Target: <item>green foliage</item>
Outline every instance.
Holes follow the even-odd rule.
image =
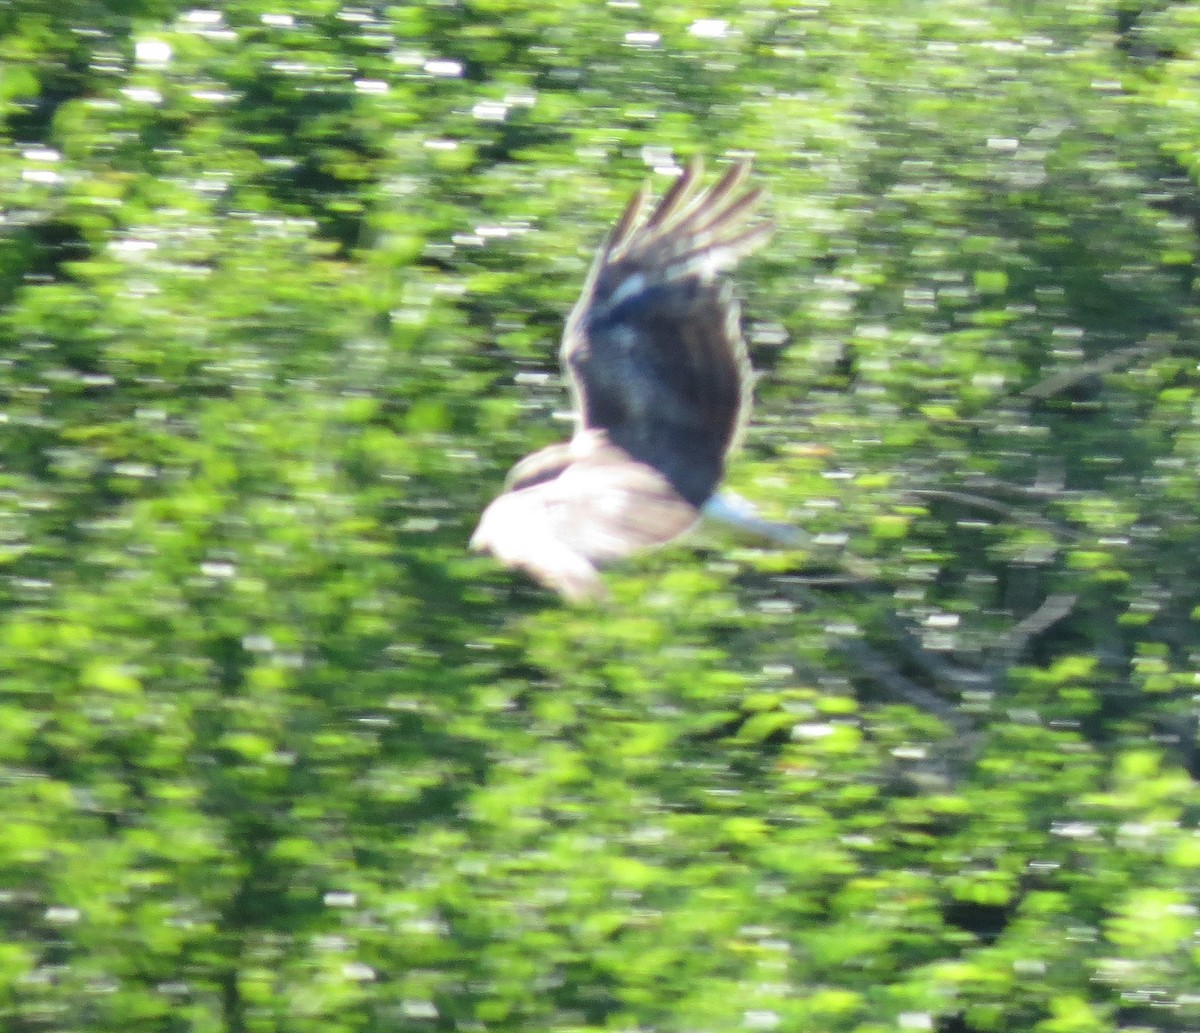
[[[820,2],[805,4],[406,4],[13,0],[0,15],[0,1025],[13,1031],[131,1029],[218,1031],[518,1030],[1190,1030],[1200,1021],[1195,890],[1200,851],[1194,766],[1200,410],[1195,358],[1200,20],[1190,3]],[[565,433],[555,342],[595,243],[646,170],[701,152],[716,161],[751,151],[780,230],[739,276],[759,382],[757,419],[729,475],[734,486],[817,535],[802,555],[685,544],[612,573],[612,603],[573,610],[464,550],[474,519],[514,458]]]

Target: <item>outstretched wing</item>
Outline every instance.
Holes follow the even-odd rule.
[[[647,218],[644,189],[635,195],[597,255],[565,330],[562,356],[576,395],[580,430],[604,430],[614,445],[661,473],[684,499],[698,507],[712,494],[724,473],[724,462],[749,407],[750,371],[732,289],[716,275],[768,238],[772,224],[751,219],[762,191],[742,189],[750,171],[747,163],[736,164],[711,189],[700,189],[701,165],[697,160],[679,177]]]
[[[699,517],[697,509],[680,496],[661,473],[609,442],[603,433],[589,433],[570,445],[554,445],[521,461],[510,477],[510,488],[491,503],[485,511],[470,543],[473,549],[490,552],[507,566],[524,569],[542,584],[575,601],[604,595],[598,568],[641,550],[662,545],[684,533]]]

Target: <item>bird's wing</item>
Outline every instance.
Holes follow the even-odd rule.
[[[475,550],[492,552],[504,565],[525,570],[542,584],[573,600],[603,596],[598,572],[601,567],[641,550],[663,545],[687,531],[698,519],[698,509],[685,500],[661,473],[606,440],[603,435],[590,435],[584,454],[570,458],[571,446],[554,446],[523,461],[510,479],[513,487],[494,500],[485,511],[470,543]],[[524,467],[530,477],[517,473]]]
[[[646,216],[644,189],[633,198],[595,258],[580,299],[567,321],[562,353],[576,396],[581,430],[602,430],[630,455],[660,471],[683,497],[697,506],[710,496],[723,474],[725,456],[734,443],[749,404],[750,370],[731,287],[717,275],[766,239],[773,226],[752,216],[762,191],[744,188],[750,166],[736,164],[712,188],[700,189],[701,165],[694,161]]]

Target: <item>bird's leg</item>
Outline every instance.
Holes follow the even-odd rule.
[[[790,525],[767,520],[759,516],[755,508],[750,502],[731,492],[721,492],[708,499],[701,509],[705,516],[737,529],[757,536],[784,547],[802,547],[811,541],[811,537],[801,530]]]

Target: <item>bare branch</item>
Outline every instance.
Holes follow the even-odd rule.
[[[940,687],[950,692],[959,693],[965,690],[990,691],[995,688],[995,679],[990,673],[954,666],[923,646],[911,629],[895,613],[887,613],[887,624],[895,635],[899,645],[911,662],[922,669]]]
[[[1078,537],[1077,533],[1065,525],[1042,516],[1002,502],[966,492],[954,490],[925,488],[905,488],[902,494],[918,498],[950,502],[966,507],[995,514],[1016,522],[1037,527],[1048,532],[1073,540]]]
[[[997,662],[989,666],[998,674],[1006,667],[1016,662],[1024,652],[1032,639],[1068,616],[1074,608],[1079,598],[1074,594],[1052,594],[1046,598],[1038,608],[1015,625],[999,645]]]
[[[950,703],[932,692],[919,686],[893,667],[884,657],[860,638],[845,638],[837,641],[837,647],[857,664],[860,671],[880,687],[892,698],[907,702],[920,709],[933,714],[960,731],[973,729],[972,723]]]
[[[1030,399],[1045,399],[1064,392],[1085,379],[1109,373],[1123,365],[1130,365],[1140,358],[1166,351],[1173,341],[1161,335],[1153,335],[1135,345],[1114,351],[1097,359],[1055,373],[1021,392],[1021,396]]]

